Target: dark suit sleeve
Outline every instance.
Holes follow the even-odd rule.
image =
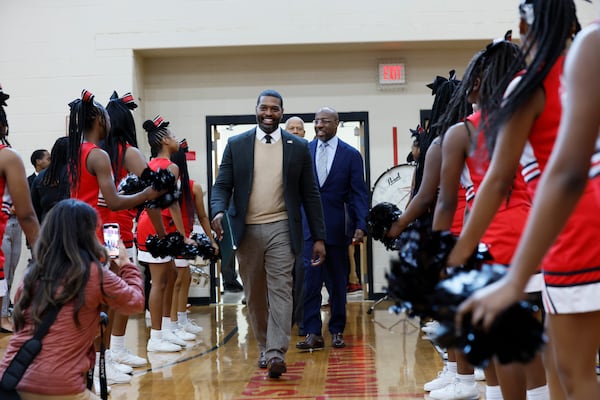
[[[31,193],[32,203],[39,222],[41,223],[43,210],[41,204],[40,190],[41,182],[42,177],[45,176],[41,172],[32,182],[30,186],[31,188]]]
[[[350,209],[349,213],[352,217],[354,225],[353,229],[360,229],[364,232],[367,233],[366,219],[368,212],[368,192],[364,178],[363,159],[358,151],[354,151],[352,156],[351,165],[351,171],[350,182],[351,186],[350,191],[350,195],[348,200]]]
[[[211,214],[212,219],[217,213],[226,211],[228,207],[233,188],[233,168],[232,161],[231,144],[228,142],[224,151],[218,174],[212,189],[210,198]]]
[[[313,166],[309,149],[308,143],[305,143],[301,156],[302,158],[301,163],[302,167],[301,174],[301,193],[303,206],[311,234],[312,240],[326,240],[326,235],[322,204],[313,169]]]

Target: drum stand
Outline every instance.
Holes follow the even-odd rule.
[[[401,310],[395,306],[391,306],[389,311],[393,312],[399,316],[399,319],[394,323],[388,327],[385,326],[373,318],[372,321],[388,331],[393,332],[393,328],[401,323],[402,323],[402,333],[406,335],[412,333],[420,328],[418,323],[413,322],[412,318],[409,317],[405,310]],[[367,314],[371,315],[377,306],[379,304],[390,299],[388,295],[386,295],[378,300],[367,310]]]

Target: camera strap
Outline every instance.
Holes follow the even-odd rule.
[[[0,382],[0,386],[6,390],[14,390],[26,371],[28,367],[41,350],[42,346],[41,342],[43,338],[47,333],[50,327],[56,318],[63,304],[52,306],[48,309],[43,319],[41,324],[35,332],[32,338],[25,342],[18,351],[5,371]]]

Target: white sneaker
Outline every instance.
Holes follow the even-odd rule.
[[[179,338],[184,340],[185,341],[192,341],[196,340],[196,335],[193,334],[185,331],[185,330],[179,328],[176,330],[172,332]]]
[[[431,391],[440,389],[452,383],[456,377],[455,373],[448,371],[445,366],[442,371],[439,372],[437,377],[429,382],[425,383],[424,388],[425,391]]]
[[[147,364],[147,360],[144,358],[135,355],[131,353],[128,349],[124,348],[125,349],[115,351],[111,349],[111,357],[113,362],[115,362],[133,367],[139,367],[143,366]]]
[[[477,383],[473,382],[472,384],[463,383],[456,378],[452,383],[443,388],[431,391],[429,395],[430,399],[441,400],[474,400],[479,399],[480,395]]]
[[[198,334],[202,332],[203,328],[200,326],[193,320],[188,319],[187,323],[183,324],[180,324],[180,327],[185,331],[194,334]]]
[[[475,380],[478,381],[482,381],[486,380],[484,370],[480,368],[475,368],[474,371]]]
[[[440,323],[437,321],[431,321],[427,323],[421,328],[421,331],[427,334],[432,334],[436,332],[439,328],[440,327]]]
[[[107,350],[105,353],[105,359],[106,364],[111,363],[112,367],[121,373],[126,374],[130,374],[133,372],[133,368],[128,365],[126,365],[114,360],[113,355],[111,350]]]
[[[106,359],[105,363],[105,367],[107,382],[108,385],[121,384],[128,384],[131,380],[131,376],[127,374],[121,372],[117,369],[112,361]],[[95,369],[94,367],[94,376],[97,377],[99,376],[99,367],[97,364]]]
[[[187,344],[187,342],[179,337],[172,331],[163,329],[162,332],[162,340],[165,341],[178,345],[185,348]]]
[[[147,347],[147,352],[176,352],[182,350],[181,346],[162,339],[154,339],[150,338],[148,342]]]

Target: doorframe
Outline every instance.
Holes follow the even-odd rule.
[[[234,115],[206,116],[205,120],[206,128],[206,141],[207,145],[206,158],[208,190],[208,199],[210,199],[214,177],[212,172],[213,166],[213,152],[212,127],[216,125],[237,125],[241,124],[256,125],[256,115],[249,114],[247,115]],[[363,156],[365,175],[365,180],[369,196],[369,203],[370,205],[371,189],[370,148],[369,116],[368,112],[339,112],[339,121],[354,121],[362,123],[362,135],[361,144],[364,152]],[[366,275],[360,278],[368,283],[368,299],[374,299],[376,296],[373,285],[372,244],[370,236],[366,242],[367,256]],[[211,292],[210,299],[211,303],[216,303],[216,298],[215,291],[221,277],[216,275],[216,264],[211,262]],[[315,113],[301,113],[299,114],[284,114],[282,121],[292,116],[298,116],[305,122],[312,122],[314,118]],[[208,201],[208,207],[209,217],[211,214],[210,201]]]

